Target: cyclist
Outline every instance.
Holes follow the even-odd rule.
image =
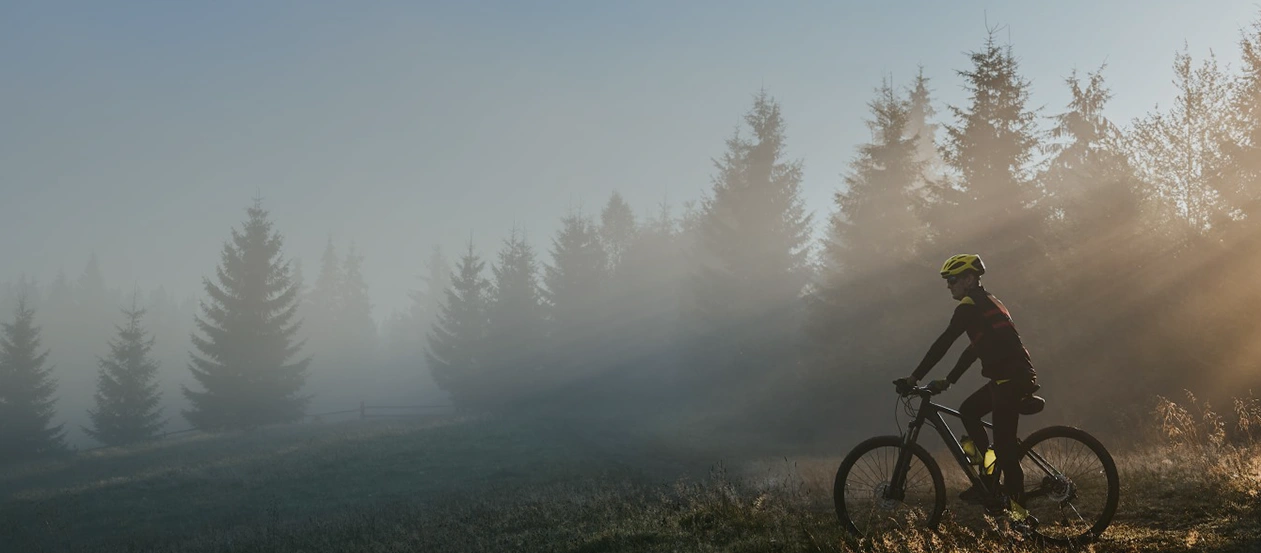
[[[995,457],[998,470],[1005,476],[1004,491],[1008,501],[989,507],[1006,507],[1014,520],[1021,521],[1028,516],[1023,507],[1023,473],[1017,455],[1017,431],[1020,403],[1038,389],[1030,356],[1023,344],[1006,307],[980,284],[980,277],[985,274],[985,266],[977,254],[961,254],[950,257],[943,265],[940,272],[954,299],[959,301],[948,327],[933,344],[911,376],[895,381],[899,385],[913,386],[941,360],[958,337],[966,332],[971,342],[945,379],[931,381],[927,387],[938,392],[947,390],[979,357],[982,365],[982,375],[990,381],[966,399],[960,406],[961,420],[983,461],[989,440],[980,418],[992,412]],[[983,491],[974,485],[959,496],[968,503],[983,503],[987,499]],[[996,481],[997,473],[989,475],[983,466],[981,473],[987,484]]]

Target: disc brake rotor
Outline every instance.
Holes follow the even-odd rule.
[[[898,500],[887,497],[887,493],[890,488],[890,482],[882,482],[875,487],[873,494],[873,499],[877,506],[883,510],[894,510],[900,502]]]

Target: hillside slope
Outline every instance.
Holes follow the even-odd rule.
[[[711,466],[700,467],[625,443],[583,435],[563,426],[489,419],[456,419],[386,423],[359,422],[262,429],[235,435],[203,436],[123,450],[102,450],[71,459],[8,467],[0,476],[0,551],[157,551],[180,552],[275,551],[569,551],[1024,551],[1033,549],[960,508],[939,533],[912,532],[859,545],[843,535],[830,506],[831,475],[838,458],[780,459],[758,463],[726,460],[711,452]],[[1229,460],[1211,466],[1155,448],[1144,453],[1119,454],[1124,499],[1115,523],[1093,551],[1261,551],[1261,463],[1253,452],[1235,452]]]

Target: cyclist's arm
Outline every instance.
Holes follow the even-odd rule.
[[[958,361],[955,366],[948,375],[947,379],[951,384],[955,384],[959,379],[967,370],[979,357],[974,347],[970,344],[962,353]]]
[[[971,303],[960,303],[957,307],[947,328],[932,345],[921,362],[912,374],[912,378],[920,380],[942,359],[956,339],[964,333],[967,326],[967,322],[977,308]]]

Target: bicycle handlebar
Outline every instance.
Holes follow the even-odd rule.
[[[897,393],[902,397],[907,397],[913,395],[915,395],[926,398],[942,393],[939,391],[935,391],[925,386],[908,386],[900,380],[894,382],[897,389]]]

